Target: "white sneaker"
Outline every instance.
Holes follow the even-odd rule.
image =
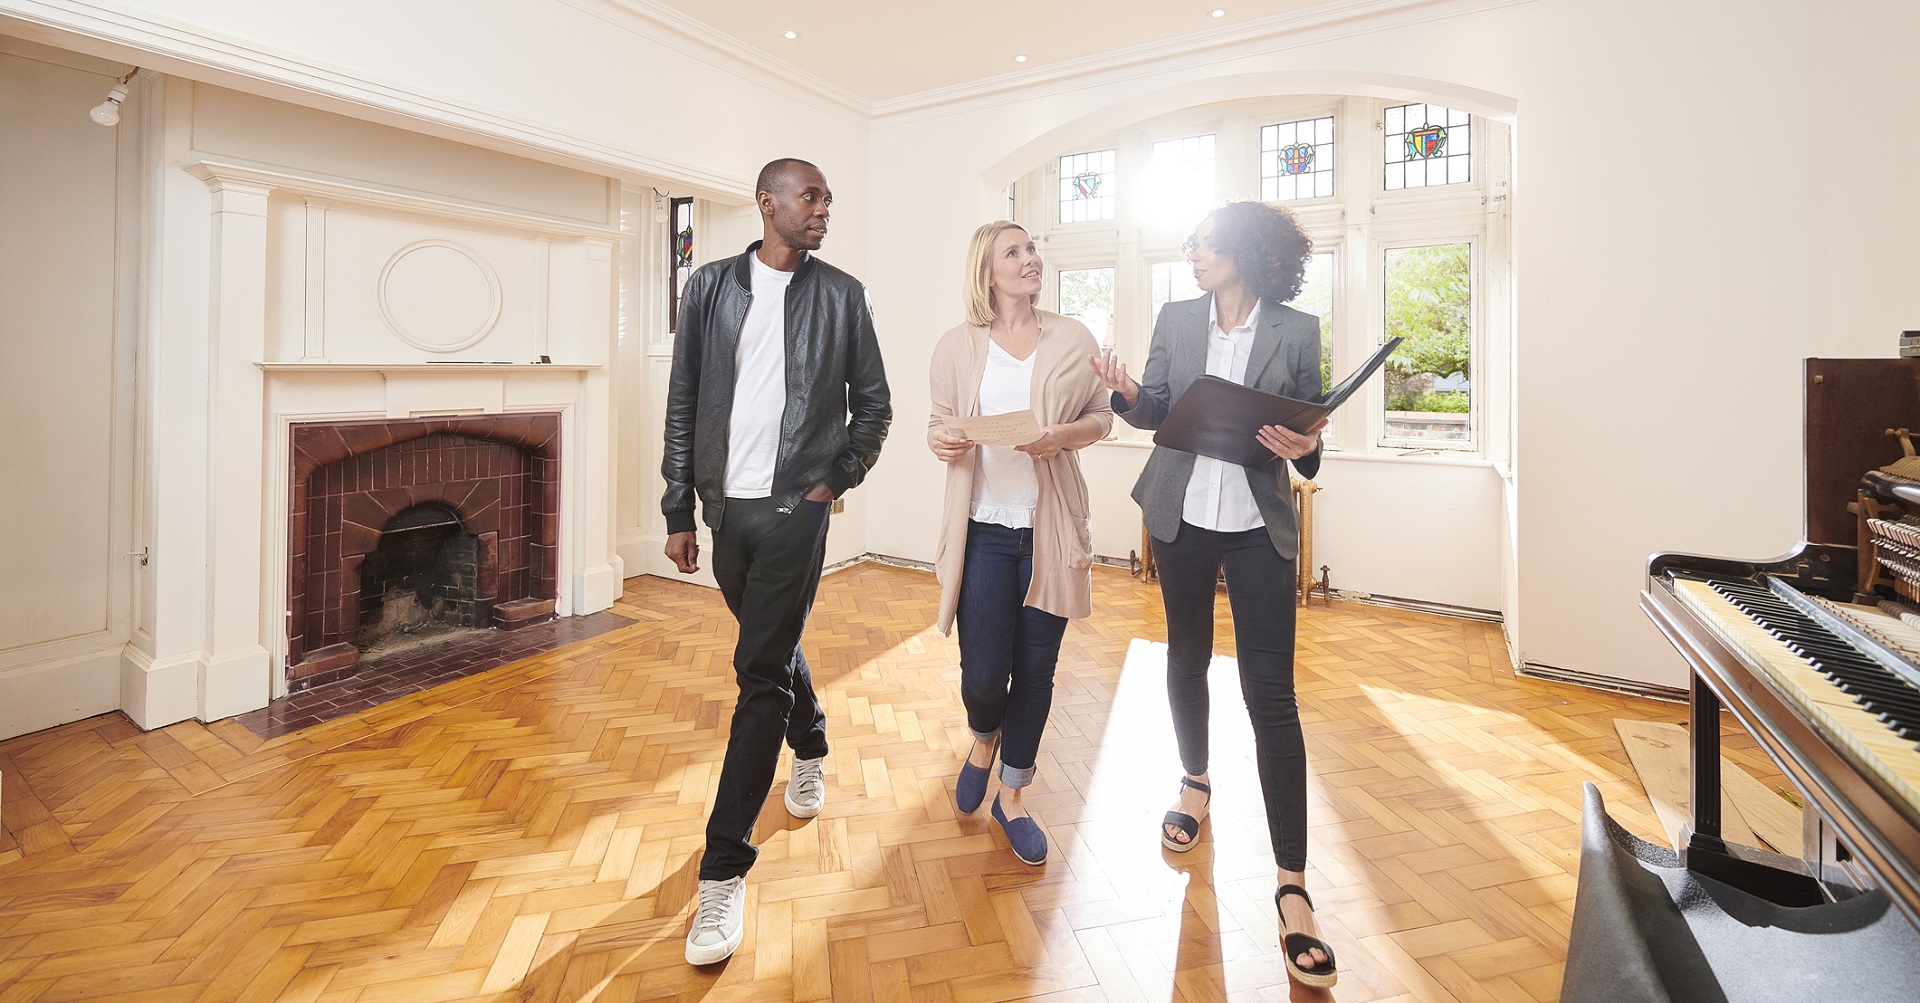
[[[785,796],[785,805],[791,815],[798,818],[811,818],[817,816],[824,807],[825,793],[823,770],[824,757],[813,759],[794,759]]]
[[[710,965],[726,959],[736,951],[744,935],[744,876],[723,880],[699,880],[696,910],[686,944],[685,956],[688,963],[694,965]]]

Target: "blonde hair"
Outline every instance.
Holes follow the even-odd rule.
[[[990,326],[995,317],[990,274],[992,248],[1000,234],[1010,229],[1016,229],[1024,233],[1031,233],[1024,226],[1009,220],[997,220],[977,228],[972,237],[966,258],[966,277],[963,284],[963,303],[968,324],[985,327]],[[1031,300],[1037,306],[1037,294]]]

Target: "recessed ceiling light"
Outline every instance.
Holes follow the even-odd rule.
[[[793,31],[788,31],[784,32],[784,38],[791,40],[799,38],[797,32]]]
[[[1209,11],[1210,17],[1217,18],[1224,17],[1227,12],[1225,8],[1215,8]]]
[[[1016,54],[1013,58],[1015,62],[1025,63],[1029,57],[1025,54]]]

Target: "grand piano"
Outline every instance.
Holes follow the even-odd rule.
[[[1879,889],[1920,929],[1920,599],[1920,476],[1920,459],[1901,464],[1912,448],[1895,430],[1920,438],[1920,358],[1807,360],[1805,364],[1806,542],[1775,561],[1754,561],[1665,553],[1651,557],[1641,607],[1690,665],[1691,821],[1680,849],[1686,868],[1758,893],[1784,906],[1812,906]],[[1723,709],[1753,736],[1802,796],[1807,836],[1800,859],[1729,844],[1722,838],[1719,745]]]

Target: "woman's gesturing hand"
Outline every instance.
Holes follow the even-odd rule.
[[[1274,425],[1262,426],[1255,436],[1261,445],[1277,456],[1290,460],[1297,460],[1312,453],[1319,448],[1320,433],[1328,423],[1328,419],[1323,418],[1304,433],[1296,433],[1282,426]]]
[[[1103,352],[1089,357],[1090,365],[1109,390],[1121,394],[1130,408],[1136,403],[1140,387],[1127,373],[1125,364],[1112,353]]]
[[[936,456],[942,461],[951,463],[964,456],[975,445],[967,437],[943,427],[933,429],[931,436],[932,440],[931,447]]]

